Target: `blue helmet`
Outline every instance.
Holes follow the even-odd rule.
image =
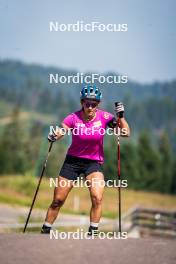
[[[89,85],[85,85],[82,89],[80,93],[80,98],[81,100],[86,99],[93,99],[99,101],[101,100],[102,96],[102,94],[99,88],[95,85],[87,84]]]

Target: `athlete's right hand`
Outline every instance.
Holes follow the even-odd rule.
[[[54,129],[52,129],[52,130],[48,135],[48,141],[51,142],[55,142],[57,140],[57,136],[54,131]]]

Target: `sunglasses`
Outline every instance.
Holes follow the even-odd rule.
[[[92,107],[93,108],[97,107],[98,103],[94,102],[84,102],[84,103],[86,107],[87,108]]]

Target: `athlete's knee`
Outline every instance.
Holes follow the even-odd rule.
[[[52,209],[56,209],[61,207],[64,203],[65,200],[63,199],[58,198],[60,199],[54,199],[51,204],[50,206]]]
[[[100,206],[101,206],[102,202],[102,196],[98,195],[93,195],[92,198],[92,205],[95,209],[96,208]]]

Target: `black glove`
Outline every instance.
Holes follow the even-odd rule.
[[[55,142],[57,140],[57,136],[54,131],[54,129],[52,129],[52,130],[48,135],[48,141],[51,142]]]
[[[109,121],[109,123],[107,125],[108,127],[114,129],[117,125],[117,121],[115,117],[113,117],[113,119]]]
[[[124,114],[124,106],[122,102],[116,102],[115,105],[115,110],[116,114],[119,118],[123,118]]]

